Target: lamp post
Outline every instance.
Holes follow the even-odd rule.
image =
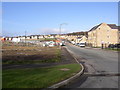
[[[62,27],[62,25],[67,25],[67,23],[64,23],[60,24],[59,30],[60,32],[59,36],[60,38]],[[60,42],[60,50],[61,48],[61,43],[63,42]],[[61,41],[61,40],[60,39],[60,41]]]
[[[60,24],[59,31],[60,29],[60,36],[61,34],[62,25],[67,25],[67,23],[64,23]]]
[[[27,31],[25,29],[25,47],[26,45],[26,35]]]

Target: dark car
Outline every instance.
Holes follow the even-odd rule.
[[[115,44],[114,47],[116,48],[120,48],[120,44]]]
[[[116,46],[114,44],[110,44],[109,43],[108,48],[114,48]]]
[[[80,43],[75,43],[76,46],[80,45],[78,44]]]

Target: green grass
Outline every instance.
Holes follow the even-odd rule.
[[[100,47],[91,47],[94,48],[102,48]]]
[[[52,59],[38,60],[11,60],[2,62],[2,64],[33,64],[46,63],[54,63],[62,61],[59,59],[61,58],[56,58],[58,57]]]
[[[55,38],[46,38],[42,41],[48,41],[57,40]]]
[[[116,48],[105,48],[105,50],[111,50],[116,51],[120,51],[119,47],[118,49]]]
[[[68,78],[77,72],[78,72],[82,69],[81,68],[79,64],[68,64],[66,65],[62,65],[46,68],[34,68],[30,69],[32,68],[27,69],[29,68],[25,69],[15,69],[3,70],[2,79],[3,77],[3,83],[2,81],[3,88],[45,88],[54,84],[60,81]],[[65,71],[60,71],[62,70],[59,70],[63,68],[67,68],[71,70]]]

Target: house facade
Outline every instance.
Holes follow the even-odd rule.
[[[87,43],[89,46],[96,47],[102,47],[100,46],[104,45],[104,47],[106,47],[110,44],[115,44],[119,43],[119,35],[118,26],[114,25],[116,24],[110,24],[102,23],[94,27],[89,31],[88,32],[88,38]]]
[[[84,36],[78,37],[75,39],[75,43],[86,43],[87,41],[87,37],[83,35]]]
[[[82,37],[79,35],[69,35],[65,38],[68,38],[66,39],[70,41],[74,41],[78,38],[76,37]]]

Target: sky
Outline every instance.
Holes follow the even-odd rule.
[[[62,24],[61,29],[61,33],[79,32],[82,31],[88,31],[93,27],[103,22],[110,24],[118,24],[118,3],[116,2],[3,2],[2,5],[2,35],[5,36],[20,36],[25,35],[25,30],[27,35],[36,35],[43,34],[41,35],[52,34],[59,34],[60,32],[60,24]]]

